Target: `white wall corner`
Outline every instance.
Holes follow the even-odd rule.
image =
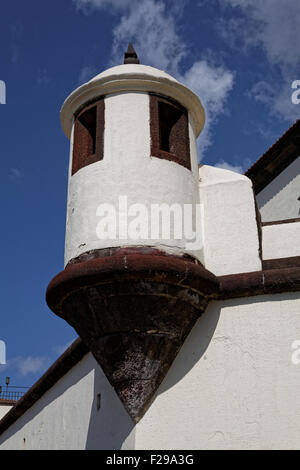
[[[269,225],[263,227],[262,236],[263,246],[263,259],[266,260],[281,258],[300,257],[300,222],[292,223]]]
[[[204,258],[205,268],[217,275],[222,275],[260,271],[262,267],[260,256],[260,247],[253,189],[251,180],[245,176],[234,172],[206,165],[199,165],[199,182],[200,200],[202,205],[203,227]]]

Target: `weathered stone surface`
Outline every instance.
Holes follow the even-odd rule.
[[[135,423],[141,418],[149,406],[154,395],[188,334],[206,307],[208,301],[218,289],[218,281],[200,265],[188,259],[150,253],[132,251],[121,252],[110,254],[110,263],[108,268],[106,256],[77,263],[73,263],[54,279],[48,288],[47,297],[49,305],[55,313],[64,318],[77,332],[97,360]],[[201,287],[201,291],[194,287]]]

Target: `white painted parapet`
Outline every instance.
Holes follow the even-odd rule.
[[[263,226],[262,232],[263,252],[263,259],[266,260],[281,258],[298,257],[300,256],[300,222],[292,222],[290,223],[276,224]]]
[[[243,175],[230,171],[205,165],[201,165],[199,169],[199,187],[202,210],[203,239],[204,243],[204,262],[205,268],[218,276],[241,273],[260,271],[262,267],[259,251],[260,247],[254,197],[251,180]]]

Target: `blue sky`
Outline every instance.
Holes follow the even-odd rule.
[[[199,159],[207,164],[244,171],[268,149],[299,116],[300,106],[291,104],[291,83],[300,79],[300,63],[298,47],[300,42],[300,0],[137,0],[26,0],[11,0],[1,3],[0,22],[0,80],[5,81],[7,89],[6,105],[0,105],[1,225],[1,308],[0,339],[7,343],[7,366],[0,366],[0,385],[4,383],[6,375],[11,375],[11,385],[30,386],[76,336],[71,327],[51,313],[45,302],[45,290],[50,279],[63,268],[65,217],[69,144],[60,127],[59,111],[66,96],[77,86],[108,67],[122,62],[122,55],[129,41],[133,41],[141,62],[166,70],[198,93],[206,109],[207,121],[205,130],[199,139]]]

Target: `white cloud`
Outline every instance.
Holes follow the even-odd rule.
[[[182,59],[188,55],[189,46],[179,34],[178,20],[183,11],[185,2],[181,2],[180,8],[175,0],[167,10],[165,1],[161,0],[73,0],[78,9],[90,14],[93,9],[100,9],[109,8],[114,13],[121,14],[120,20],[113,31],[112,63],[122,63],[123,55],[129,41],[133,42],[135,48],[142,62],[164,70],[194,90],[199,96],[204,105],[206,113],[206,123],[205,128],[199,140],[199,150],[202,154],[212,144],[213,127],[219,116],[224,112],[228,96],[234,82],[234,74],[222,65],[213,63],[209,59],[199,56],[188,70],[181,70]]]
[[[17,373],[24,377],[31,374],[43,373],[49,366],[51,361],[48,357],[35,357],[29,356],[27,357],[19,357],[9,360],[6,367],[10,369],[11,368],[16,369]]]
[[[16,22],[10,26],[11,38],[12,42],[11,43],[11,62],[15,65],[16,65],[19,59],[19,46],[21,42],[23,33],[23,27],[22,23],[18,22]]]
[[[68,348],[75,340],[76,339],[72,339],[72,340],[63,345],[58,346],[54,346],[53,349],[54,352],[59,355],[63,354]]]
[[[257,94],[253,89],[253,95],[257,100],[266,104],[274,115],[280,116],[287,120],[293,121],[299,117],[299,109],[291,103],[291,83],[300,76],[300,56],[297,50],[300,39],[300,0],[222,0],[221,5],[227,4],[243,14],[244,18],[239,17],[233,21],[222,21],[218,28],[223,37],[229,41],[230,45],[236,44],[242,39],[244,47],[258,46],[262,47],[271,66],[276,66],[279,71],[279,81],[277,72],[277,81],[273,80],[268,84],[264,81],[264,90],[260,81],[255,87],[261,91]],[[267,92],[264,97],[263,91]],[[237,27],[233,27],[235,22]],[[275,73],[270,74],[275,77]]]
[[[18,180],[22,178],[22,174],[20,170],[17,168],[10,168],[9,173],[9,178],[14,181]]]
[[[14,44],[12,44],[11,49],[11,61],[14,65],[17,64],[19,57],[19,48]]]
[[[46,87],[51,82],[51,78],[49,76],[47,69],[43,68],[44,69],[39,69],[37,75],[37,79],[36,79],[38,86],[42,86]]]
[[[269,104],[275,100],[276,96],[276,92],[275,88],[271,84],[263,80],[256,83],[255,84],[252,88],[249,94],[250,96],[254,97],[256,101],[266,104]]]
[[[97,72],[97,68],[94,66],[86,66],[82,68],[80,72],[78,81],[80,85],[81,84],[85,83],[95,76]]]
[[[216,122],[219,116],[225,112],[226,103],[230,92],[233,87],[234,81],[234,74],[222,66],[212,66],[206,60],[195,62],[192,67],[181,77],[181,81],[185,83],[189,87],[199,96],[204,106],[206,113],[206,122],[205,127],[198,141],[198,150],[200,159],[202,159],[204,152],[212,143],[213,126]]]
[[[256,83],[249,92],[249,96],[252,96],[255,100],[268,106],[272,114],[279,116],[287,120],[296,121],[299,117],[300,108],[291,102],[292,91],[293,91],[291,86],[292,82],[288,79],[278,83],[274,82],[271,84],[263,80]]]
[[[25,375],[37,373],[45,370],[49,362],[47,358],[43,357],[28,357],[21,360],[20,361],[18,367],[19,371],[22,376],[27,376]]]
[[[222,1],[234,7],[238,7],[244,11],[250,20],[254,21],[256,34],[254,39],[262,44],[269,59],[272,63],[284,66],[294,66],[296,60],[299,64],[299,55],[297,55],[297,45],[300,41],[300,0],[223,0]],[[243,32],[247,34],[248,30]]]
[[[139,54],[142,59],[142,62],[167,71],[174,75],[178,75],[180,61],[187,53],[187,49],[186,44],[182,41],[177,32],[176,21],[176,16],[166,12],[165,4],[161,1],[153,0],[141,0],[134,8],[130,8],[125,15],[122,16],[119,24],[113,31],[114,38],[113,45],[113,50],[115,59],[119,60],[124,52],[124,44],[128,43],[128,38],[133,37],[134,45]]]
[[[109,7],[112,8],[119,10],[119,9],[123,10],[129,7],[133,4],[138,2],[138,0],[73,0],[73,2],[78,10],[82,10],[85,14],[90,14],[93,9],[101,9]]]
[[[242,166],[236,166],[224,161],[225,160],[222,160],[220,161],[214,165],[215,167],[223,169],[232,171],[238,173],[242,174],[246,171],[245,170]]]

